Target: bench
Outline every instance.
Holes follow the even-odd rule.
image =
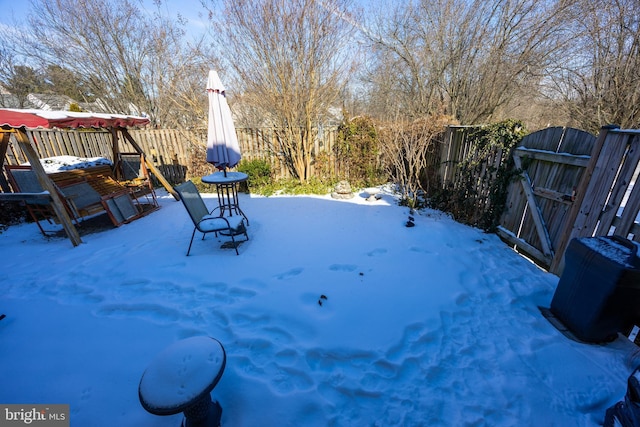
[[[84,178],[91,187],[104,198],[110,198],[114,195],[120,194],[127,189],[131,196],[139,205],[149,205],[145,207],[140,206],[144,214],[154,210],[159,207],[153,186],[151,185],[150,180],[143,182],[128,179],[124,181],[116,180],[110,166],[106,165],[101,165],[88,168],[57,172],[48,174],[49,177],[59,186],[64,186],[68,183],[76,181]]]
[[[67,211],[74,222],[79,223],[81,219],[106,211],[114,225],[118,226],[148,213],[150,209],[145,210],[132,195],[131,191],[114,179],[111,167],[107,165],[102,165],[88,168],[56,172],[48,174],[63,202]],[[57,217],[53,211],[50,198],[43,189],[30,166],[18,166],[6,165],[5,169],[14,193],[3,193],[1,200],[9,201],[14,200],[24,202],[30,215],[38,225],[42,233],[47,236],[48,232],[43,228],[40,221],[44,220],[57,222]],[[157,202],[153,209],[157,208]]]

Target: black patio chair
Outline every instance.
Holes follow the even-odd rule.
[[[217,237],[218,233],[225,236],[229,236],[237,255],[239,255],[238,248],[238,243],[235,239],[235,236],[243,234],[245,237],[245,241],[249,240],[244,223],[244,217],[240,215],[226,217],[211,215],[208,210],[199,192],[192,181],[187,181],[175,187],[195,227],[194,228],[187,253],[189,255],[192,244],[196,231],[203,233],[203,241],[206,234],[213,232]]]

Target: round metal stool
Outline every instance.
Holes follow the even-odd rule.
[[[188,338],[177,342],[164,350],[152,361],[143,374],[138,389],[140,401],[145,410],[156,415],[171,415],[183,412],[184,416],[182,427],[219,427],[221,419],[222,409],[218,402],[212,402],[210,394],[221,378],[226,364],[226,355],[222,344],[214,338],[202,336]]]

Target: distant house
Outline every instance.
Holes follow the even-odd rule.
[[[83,112],[96,113],[112,113],[114,112],[102,99],[98,98],[93,102],[79,102],[66,95],[30,93],[21,105],[19,97],[11,93],[4,87],[0,84],[0,108],[27,109],[40,109],[50,111],[69,111],[72,104],[76,104]],[[129,111],[122,114],[142,116],[148,116],[143,112],[133,104],[129,104]]]
[[[110,111],[106,104],[98,97],[94,102],[82,102],[78,104],[83,111],[94,113],[105,113]]]
[[[19,97],[9,93],[0,93],[0,108],[15,108],[13,109],[22,108],[36,108],[36,106],[32,104],[29,100],[25,100],[25,104],[21,105]]]
[[[27,95],[27,99],[38,109],[46,110],[65,111],[69,111],[71,104],[78,104],[78,102],[69,97],[65,95],[47,94],[32,94]]]
[[[24,100],[22,104],[19,97],[9,92],[4,86],[0,85],[0,108],[37,108],[28,100]]]
[[[102,113],[110,111],[106,105],[99,98],[94,102],[79,102],[65,95],[49,94],[40,94],[34,93],[28,94],[24,104],[21,105],[19,97],[8,92],[5,88],[0,85],[0,108],[16,108],[39,109],[51,111],[69,111],[71,104],[76,104],[82,111],[94,113]]]

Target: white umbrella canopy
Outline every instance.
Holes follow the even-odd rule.
[[[226,168],[234,168],[242,158],[230,109],[226,100],[225,89],[216,71],[210,69],[206,88],[209,100],[208,125],[208,136],[206,156],[206,161],[212,164],[217,168],[226,172]]]

